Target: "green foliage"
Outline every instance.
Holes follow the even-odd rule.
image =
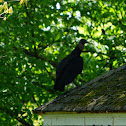
[[[65,0],[61,1],[55,0],[39,0],[37,1],[33,0],[29,0],[27,4],[23,4],[19,7],[19,2],[8,2],[9,6],[13,6],[13,14],[10,16],[8,16],[6,21],[1,20],[0,29],[0,104],[0,125],[25,125],[29,126],[36,125],[42,125],[42,118],[37,115],[33,114],[32,110],[57,96],[57,93],[54,93],[53,88],[55,78],[55,74],[56,66],[58,62],[71,52],[77,44],[80,38],[85,38],[92,44],[86,45],[84,51],[88,51],[81,54],[84,60],[84,69],[81,75],[80,75],[75,79],[74,83],[81,85],[102,74],[108,71],[108,70],[116,68],[125,63],[126,53],[126,28],[125,30],[126,23],[125,8],[126,10],[125,1],[123,0],[116,1],[110,0],[107,2],[103,0],[91,1],[85,0],[87,1]]]

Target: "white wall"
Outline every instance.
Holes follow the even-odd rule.
[[[68,113],[69,114],[63,113],[57,113],[53,112],[55,113],[47,113],[42,115],[42,116],[44,119],[44,126],[59,126],[64,125],[62,126],[66,125],[69,126],[67,125],[74,126],[89,126],[87,125],[91,126],[96,125],[102,126],[100,125],[106,126],[110,125],[111,126],[126,126],[126,113],[88,113],[80,114],[72,113],[74,114]]]

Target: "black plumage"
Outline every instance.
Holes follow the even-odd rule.
[[[106,30],[102,29],[102,32],[105,36],[105,31]]]
[[[81,73],[83,69],[83,59],[80,55],[84,46],[85,43],[89,43],[84,39],[81,39],[79,43],[75,49],[66,57],[59,63],[57,68],[56,71],[56,78],[54,88],[55,90],[64,91],[65,84],[66,85],[70,83],[75,79],[77,75]]]

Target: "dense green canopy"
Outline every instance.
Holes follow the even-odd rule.
[[[83,38],[89,41],[91,44],[86,46],[84,51],[88,51],[81,54],[84,60],[84,66],[82,74],[77,77],[74,82],[77,86],[83,84],[100,75],[125,63],[126,61],[126,13],[126,0],[107,0],[51,0],[28,0],[28,3],[19,5],[19,1],[8,2],[8,6],[13,6],[13,15],[6,14],[7,18],[5,22],[2,17],[0,20],[0,125],[25,125],[29,126],[36,125],[41,125],[42,121],[41,117],[32,113],[32,110],[42,104],[57,96],[57,93],[54,93],[53,88],[55,77],[56,66],[58,62],[71,52],[75,47],[80,39]]]

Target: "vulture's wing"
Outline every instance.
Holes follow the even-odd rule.
[[[69,55],[62,60],[61,60],[56,69],[56,79],[59,78],[59,77],[65,68],[66,66],[67,68],[67,66],[75,56],[71,54]]]
[[[81,73],[83,69],[83,58],[79,56],[75,57],[74,57],[72,61],[71,59],[71,61],[64,70],[63,72],[63,76],[60,78],[64,78],[65,82],[65,85],[70,83],[75,79],[77,75]]]
[[[83,68],[83,58],[79,56],[74,56],[72,60],[69,61],[71,62],[67,62],[69,63],[65,66],[60,74],[60,76],[59,74],[57,79],[56,77],[55,88],[57,90],[63,91],[65,86],[66,85],[70,83],[75,79],[77,75],[81,73]]]
[[[67,66],[75,57],[80,56],[80,54],[82,50],[80,50],[78,46],[70,53],[72,54],[70,54],[60,62],[56,70],[56,79],[59,78],[60,74],[63,72],[64,68],[68,67]]]

